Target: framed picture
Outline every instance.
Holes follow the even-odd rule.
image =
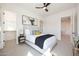
[[[22,24],[30,24],[29,17],[24,15],[22,15]]]
[[[22,16],[22,24],[24,25],[28,25],[37,26],[38,22],[36,21],[37,19],[30,17],[23,15]]]

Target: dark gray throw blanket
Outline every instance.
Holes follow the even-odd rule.
[[[43,35],[36,38],[35,43],[36,45],[42,49],[43,49],[44,41],[49,38],[55,35],[49,34],[45,34],[47,35]]]

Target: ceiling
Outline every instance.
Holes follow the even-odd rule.
[[[1,5],[16,6],[17,8],[19,8],[17,7],[22,8],[26,10],[37,14],[41,16],[47,16],[61,11],[75,7],[77,5],[74,3],[52,3],[47,7],[49,11],[47,12],[46,12],[42,9],[36,9],[35,7],[39,6],[43,6],[43,4],[41,3],[5,3],[7,4],[3,3],[5,4],[0,4]]]

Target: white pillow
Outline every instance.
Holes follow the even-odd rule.
[[[31,35],[31,31],[29,29],[25,29],[25,34],[27,35]]]

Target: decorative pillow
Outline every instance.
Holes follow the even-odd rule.
[[[40,35],[42,33],[38,30],[35,30],[31,32],[33,33],[31,34],[36,35]]]
[[[38,31],[34,33],[36,34],[34,35],[40,35],[42,33]]]

